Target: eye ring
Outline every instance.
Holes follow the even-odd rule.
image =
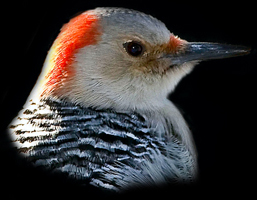
[[[140,42],[134,41],[128,41],[124,43],[123,46],[127,53],[132,56],[135,57],[141,56],[142,55],[144,51],[144,47],[143,46]]]

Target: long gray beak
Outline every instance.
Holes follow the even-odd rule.
[[[214,43],[202,42],[188,42],[184,44],[183,45],[182,50],[176,54],[174,55],[167,55],[171,60],[171,66],[183,64],[183,63],[193,61],[201,61],[215,59],[220,59],[232,57],[245,55],[249,53],[251,49],[249,47],[233,45],[225,44]]]

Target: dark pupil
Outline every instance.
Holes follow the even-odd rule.
[[[127,44],[127,51],[130,55],[135,56],[139,56],[142,52],[142,47],[141,45],[134,42],[131,42]]]

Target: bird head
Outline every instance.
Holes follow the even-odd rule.
[[[87,107],[106,108],[111,108],[121,110],[130,110],[151,109],[161,106],[162,102],[166,101],[169,93],[173,91],[175,87],[182,78],[191,71],[196,64],[203,60],[224,58],[248,53],[248,49],[240,46],[236,46],[213,43],[189,42],[178,37],[171,33],[162,22],[148,15],[132,10],[117,8],[98,8],[96,9],[87,11],[72,19],[66,24],[62,28],[60,33],[54,42],[45,61],[44,67],[38,82],[37,88],[40,98],[50,97],[64,99],[80,104]]]

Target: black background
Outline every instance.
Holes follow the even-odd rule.
[[[27,1],[12,2],[1,10],[6,13],[2,24],[4,32],[8,35],[7,39],[3,38],[8,44],[6,49],[7,57],[2,61],[1,80],[1,134],[0,139],[1,155],[1,185],[2,195],[6,194],[13,198],[14,196],[31,197],[36,194],[40,197],[47,197],[52,192],[57,192],[57,198],[73,195],[87,195],[91,192],[96,195],[102,195],[97,191],[84,189],[64,180],[60,177],[52,177],[47,174],[21,164],[15,154],[9,147],[7,135],[4,130],[22,107],[26,100],[41,70],[47,52],[63,24],[68,22],[70,18],[80,12],[100,6],[110,6],[131,8],[151,15],[163,21],[171,32],[189,41],[198,41],[217,42],[250,46],[252,50],[251,54],[241,57],[203,62],[197,66],[191,74],[184,78],[170,98],[181,109],[193,132],[199,154],[200,177],[197,184],[177,187],[170,185],[162,188],[146,189],[138,192],[144,195],[167,194],[171,197],[177,194],[182,195],[207,195],[206,198],[228,195],[250,195],[254,188],[254,184],[256,180],[256,113],[257,59],[256,48],[257,44],[256,15],[255,2],[250,3],[246,1],[226,3],[222,1],[207,1],[203,2],[189,1],[163,1],[159,0],[143,1],[81,1],[77,0],[37,1]],[[127,192],[125,198],[136,193]]]

